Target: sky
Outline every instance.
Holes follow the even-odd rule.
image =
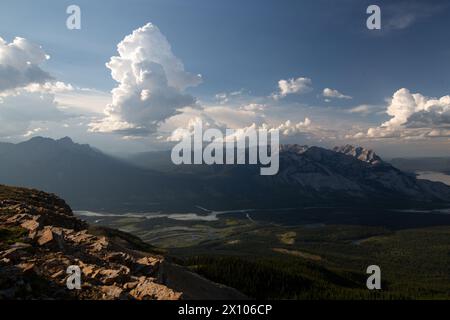
[[[136,0],[120,1],[2,0],[0,6],[0,141],[19,142],[38,135],[56,138],[70,136],[75,142],[88,143],[106,152],[120,154],[170,148],[180,129],[190,130],[199,120],[207,127],[240,129],[266,127],[281,130],[282,142],[326,146],[349,144],[366,146],[385,156],[450,156],[450,41],[446,41],[450,24],[450,4],[446,1],[398,1],[324,0],[285,1]],[[369,30],[366,25],[368,5],[377,4],[381,10],[381,30]],[[76,4],[81,10],[81,30],[68,30],[66,8]]]

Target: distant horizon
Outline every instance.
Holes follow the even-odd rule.
[[[81,145],[88,145],[93,148],[98,150],[108,155],[121,158],[121,157],[135,155],[150,152],[170,152],[173,150],[169,147],[164,149],[150,150],[152,149],[147,150],[132,152],[108,152],[107,150],[103,150],[102,148],[87,142],[81,142],[69,136],[53,137],[45,136],[41,135],[37,135],[23,140],[15,142],[5,141],[0,140],[0,143],[5,143],[17,145],[17,144],[24,143],[30,141],[34,139],[48,139],[56,142],[64,139],[69,138],[73,143]],[[311,147],[318,147],[326,149],[331,150],[336,147],[340,147],[348,145],[355,147],[355,148],[360,147],[370,150],[374,152],[384,160],[391,160],[396,158],[413,159],[429,159],[436,158],[443,159],[450,158],[450,154],[437,155],[415,156],[387,156],[380,153],[375,149],[365,147],[364,145],[352,144],[343,144],[331,146],[327,146],[318,144],[303,144],[292,142],[287,143],[283,143],[280,145],[295,145]]]

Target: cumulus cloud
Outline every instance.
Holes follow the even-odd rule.
[[[386,127],[395,127],[402,126],[423,128],[439,126],[450,126],[449,115],[450,117],[450,97],[449,95],[438,98],[429,98],[419,93],[412,94],[408,89],[404,88],[394,93],[390,104],[387,109],[387,114],[393,117],[381,126]]]
[[[67,84],[63,82],[57,81],[53,81],[55,82],[35,83],[31,84],[25,87],[24,90],[28,92],[37,93],[42,92],[54,94],[70,92],[74,91],[75,89],[71,84]]]
[[[155,25],[149,23],[124,38],[118,45],[118,56],[113,56],[107,66],[111,71],[112,78],[118,82],[118,86],[112,90],[112,103],[108,105],[104,112],[106,117],[90,124],[92,132],[118,132],[129,136],[136,135],[143,135],[155,132],[158,126],[167,119],[176,114],[180,108],[195,105],[196,101],[192,96],[183,92],[188,87],[196,86],[201,83],[202,79],[200,75],[194,75],[186,72],[182,63],[173,53],[170,45],[165,37]]]
[[[223,130],[228,129],[236,129],[248,126],[253,123],[262,124],[265,120],[265,115],[258,110],[247,110],[245,106],[241,108],[236,108],[225,106],[208,106],[200,109],[188,107],[180,110],[180,113],[168,119],[162,126],[157,130],[163,141],[169,132],[169,137],[174,131],[176,136],[181,132],[192,127],[192,129],[194,124],[201,120],[205,127],[217,128]],[[171,142],[173,139],[169,139]]]
[[[277,100],[285,97],[292,94],[304,94],[313,91],[312,84],[312,79],[304,77],[300,77],[296,79],[293,78],[288,80],[279,80],[278,85],[279,92],[272,94],[272,97]]]
[[[234,132],[225,136],[225,140],[235,140],[237,141],[245,139],[248,136],[249,132],[253,132],[261,129],[266,130],[270,133],[277,131],[279,132],[280,140],[281,143],[289,143],[291,142],[298,143],[306,138],[308,140],[312,138],[316,139],[318,133],[322,134],[320,127],[313,126],[312,122],[309,118],[305,118],[304,121],[294,122],[289,120],[283,123],[275,124],[263,123],[259,125],[255,123],[245,127],[239,128],[234,130]]]
[[[43,84],[52,80],[52,78],[49,73],[41,69],[41,65],[50,58],[41,47],[23,38],[17,37],[10,44],[0,37],[0,93],[7,91],[25,87],[32,84]]]
[[[47,130],[44,128],[38,127],[36,128],[35,128],[26,132],[27,133],[23,134],[23,137],[27,138],[37,134],[41,132]]]
[[[203,129],[213,128],[221,130],[223,132],[225,139],[232,139],[239,140],[246,136],[250,130],[255,130],[264,129],[271,132],[278,130],[282,136],[293,136],[308,133],[311,125],[311,120],[307,118],[302,122],[294,123],[287,121],[278,125],[270,125],[266,123],[259,124],[253,123],[247,126],[232,129],[233,133],[226,135],[226,128],[217,125],[217,123],[205,122],[202,117],[195,117],[190,119],[185,127],[181,127],[174,130],[169,137],[166,138],[166,141],[173,142],[180,141],[186,137],[191,137],[194,133],[194,128],[200,124],[202,125]]]
[[[312,122],[309,118],[305,118],[304,121],[295,122],[290,120],[283,122],[273,123],[259,112],[263,106],[256,104],[252,104],[237,108],[232,108],[223,106],[207,107],[202,110],[187,108],[180,114],[173,117],[166,122],[162,128],[170,134],[164,135],[163,129],[161,132],[160,140],[172,142],[182,140],[184,137],[192,135],[196,126],[201,123],[204,129],[211,128],[219,129],[225,135],[227,129],[231,129],[235,132],[227,138],[238,138],[245,135],[250,129],[265,129],[269,131],[279,130],[281,136],[290,137],[309,133],[313,133],[317,128],[312,127]]]
[[[322,93],[323,97],[327,98],[342,99],[352,99],[352,97],[348,95],[345,95],[341,93],[337,90],[328,88],[325,88]]]
[[[81,100],[81,94],[84,90],[54,79],[48,72],[43,69],[43,63],[51,58],[42,47],[26,39],[17,37],[10,44],[0,38],[0,126],[0,136],[20,136],[27,137],[44,130],[43,127],[31,128],[37,123],[57,121],[70,117],[68,109],[74,110],[73,106],[82,104],[90,107],[86,100]],[[69,95],[73,104],[67,103]]]
[[[70,85],[55,80],[49,73],[42,69],[42,64],[51,57],[39,46],[26,39],[17,37],[9,44],[0,37],[0,137],[28,137],[42,131],[46,130],[46,124],[50,122],[58,122],[71,116],[61,110],[60,106],[56,100],[55,95],[60,93],[72,91],[74,88]]]
[[[225,131],[225,128],[221,127],[218,123],[204,115],[196,116],[189,119],[188,120],[183,127],[179,127],[174,130],[165,140],[169,142],[174,142],[183,140],[186,137],[192,136],[194,132],[195,127],[202,125],[203,129],[214,128],[219,128]]]
[[[407,88],[403,88],[395,92],[385,112],[392,118],[377,127],[368,129],[367,133],[360,132],[355,135],[355,138],[425,138],[449,136],[450,122],[450,96],[448,95],[438,98],[433,98],[427,97],[419,93],[411,93]]]
[[[273,128],[279,130],[282,135],[287,136],[292,136],[300,133],[304,133],[311,127],[312,123],[310,119],[309,118],[305,118],[304,122],[293,123],[289,120],[284,123],[281,124],[277,127]]]

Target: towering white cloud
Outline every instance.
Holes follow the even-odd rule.
[[[141,135],[154,132],[161,122],[176,114],[179,108],[195,105],[195,99],[190,95],[183,93],[183,89],[200,84],[202,80],[200,75],[194,75],[185,71],[182,63],[173,53],[170,45],[166,38],[155,25],[149,23],[125,37],[123,41],[118,44],[118,56],[114,56],[106,66],[110,69],[113,79],[119,83],[117,87],[112,90],[112,102],[105,110],[106,117],[97,122],[91,123],[91,131],[98,132],[116,132],[128,135]]]

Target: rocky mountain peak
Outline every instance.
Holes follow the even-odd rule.
[[[334,148],[333,147],[333,151],[345,154],[354,157],[359,160],[375,165],[382,164],[383,160],[372,150],[364,148],[359,146],[355,146],[347,144],[347,145],[342,146],[338,146]]]
[[[65,136],[67,137],[64,137],[60,139],[57,140],[57,142],[63,144],[70,145],[74,144],[73,140],[69,137]]]
[[[61,147],[66,148],[90,148],[90,146],[88,145],[80,144],[76,143],[69,137],[65,137],[58,139],[54,139],[46,137],[38,136],[37,136],[25,141],[20,143],[17,145],[30,146],[38,148],[40,147],[55,148]]]

